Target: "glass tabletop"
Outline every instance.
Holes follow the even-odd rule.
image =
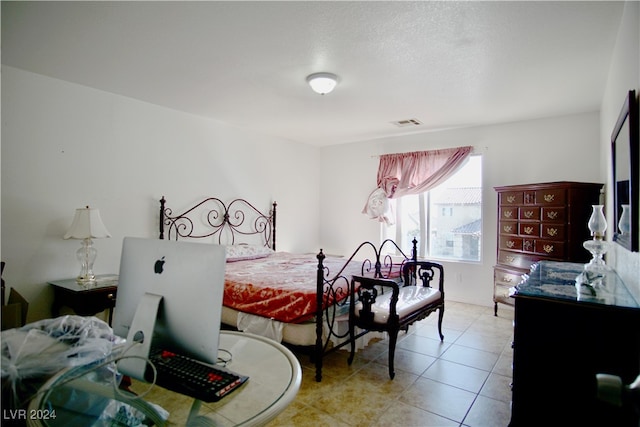
[[[220,357],[226,359],[231,359],[226,368],[250,377],[248,381],[240,388],[218,402],[204,403],[151,384],[134,381],[130,389],[136,394],[130,394],[114,386],[118,381],[118,374],[113,372],[112,364],[77,367],[63,371],[51,379],[42,387],[41,392],[31,403],[28,410],[33,416],[28,419],[29,426],[58,426],[73,427],[130,425],[137,420],[148,419],[155,425],[163,425],[165,420],[171,425],[186,425],[189,418],[191,425],[212,426],[263,425],[272,419],[292,402],[299,389],[302,375],[299,362],[291,352],[279,343],[259,336],[237,332],[223,331],[220,335]]]
[[[579,303],[606,305],[633,308],[640,308],[640,304],[634,298],[626,286],[614,270],[609,270],[602,273],[602,277],[597,281],[592,283],[586,282],[582,279],[584,272],[584,264],[566,262],[546,261],[541,261],[531,266],[531,272],[523,276],[524,280],[513,289],[513,294],[516,298],[521,297],[533,297],[559,299]]]

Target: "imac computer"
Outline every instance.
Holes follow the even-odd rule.
[[[127,339],[127,350],[117,365],[121,373],[143,381],[151,344],[213,365],[217,362],[226,256],[224,247],[220,245],[127,237],[123,241],[118,289],[113,321],[114,334]]]

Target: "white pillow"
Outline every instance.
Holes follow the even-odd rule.
[[[231,262],[245,260],[264,258],[275,252],[271,248],[261,245],[239,244],[237,245],[225,245],[227,262]]]

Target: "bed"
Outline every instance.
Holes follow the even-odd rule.
[[[274,201],[265,213],[246,200],[239,198],[226,202],[216,197],[207,197],[176,214],[163,196],[160,202],[159,238],[172,240],[199,239],[208,243],[225,245],[227,252],[222,317],[222,323],[227,327],[268,337],[290,346],[307,350],[315,364],[317,382],[322,380],[322,357],[349,344],[348,318],[349,298],[349,283],[353,275],[391,278],[397,277],[405,260],[415,259],[417,242],[414,238],[410,259],[392,240],[385,240],[379,247],[370,242],[363,242],[348,256],[327,256],[322,249],[316,254],[296,254],[276,250],[276,213],[277,205]],[[394,251],[394,256],[386,255],[385,251]]]

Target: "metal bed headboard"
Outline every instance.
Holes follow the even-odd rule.
[[[220,244],[224,243],[235,244],[243,236],[255,236],[260,235],[262,244],[276,251],[276,211],[277,203],[273,202],[272,207],[267,215],[244,199],[239,198],[231,201],[227,204],[217,197],[210,197],[203,200],[179,214],[174,215],[171,208],[166,207],[166,200],[164,195],[160,200],[159,238],[171,240],[177,240],[181,238],[190,238],[197,239],[213,237]]]

